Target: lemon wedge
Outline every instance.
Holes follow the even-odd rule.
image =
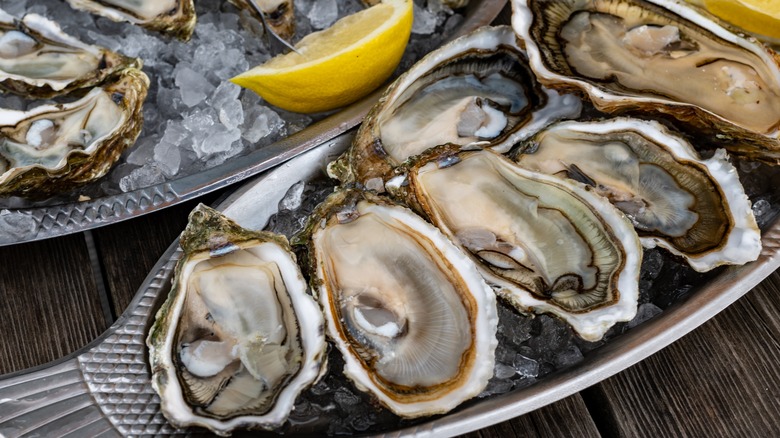
[[[324,111],[337,108],[353,102],[374,90],[390,76],[401,59],[410,35],[413,21],[413,0],[385,0],[379,4],[340,19],[329,28],[306,36],[295,46],[298,53],[292,52],[274,57],[265,63],[231,79],[236,84],[253,90],[271,104],[290,111],[305,113]]]
[[[697,3],[701,4],[713,14],[749,32],[775,39],[780,39],[780,1],[776,0],[697,0],[692,3]]]

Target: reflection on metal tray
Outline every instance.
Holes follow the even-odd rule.
[[[0,435],[17,436],[32,431],[42,435],[119,436],[150,434],[173,435],[187,432],[171,428],[159,410],[159,399],[151,387],[145,344],[145,338],[156,311],[166,297],[175,265],[182,253],[175,241],[148,276],[125,313],[103,336],[82,350],[57,363],[9,376],[0,382]],[[763,234],[764,251],[758,261],[744,266],[724,269],[712,280],[702,285],[686,300],[667,309],[663,314],[592,351],[578,365],[543,379],[531,386],[517,389],[502,395],[473,402],[447,415],[434,418],[404,429],[385,432],[378,436],[453,436],[503,421],[569,396],[630,366],[675,341],[724,309],[780,266],[780,222],[775,222]],[[244,227],[263,228],[290,186],[301,180],[309,181],[323,175],[325,165],[347,147],[351,137],[343,135],[299,156],[246,184],[218,207]]]
[[[340,134],[357,125],[380,96],[383,90],[378,90],[360,101],[319,122],[282,140],[226,162],[208,170],[134,191],[77,202],[41,202],[32,207],[10,208],[0,208],[0,246],[54,237],[82,231],[125,220],[180,203],[243,180],[275,166]],[[454,39],[494,20],[506,4],[506,0],[482,0],[471,2],[465,14],[465,19],[446,40]]]

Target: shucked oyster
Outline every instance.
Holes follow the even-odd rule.
[[[193,0],[66,0],[74,8],[84,10],[120,22],[125,21],[184,40],[189,40],[194,30],[196,22],[196,15]]]
[[[344,373],[363,391],[369,391],[384,405],[399,416],[410,418],[447,412],[483,390],[493,373],[497,322],[495,295],[477,272],[472,262],[435,228],[407,209],[393,204],[369,193],[356,190],[341,190],[330,196],[315,212],[308,225],[310,267],[311,275],[327,320],[328,332],[345,359]]]
[[[525,54],[517,45],[515,35],[508,26],[482,28],[452,42],[429,54],[393,83],[362,124],[350,149],[329,168],[329,172],[344,182],[359,182],[375,189],[381,188],[381,183],[393,176],[393,169],[409,158],[423,152],[428,148],[447,143],[462,145],[478,144],[505,152],[519,140],[560,118],[577,116],[580,111],[580,101],[572,96],[563,96],[538,84],[528,66]]]
[[[293,36],[295,31],[295,8],[292,0],[228,0],[237,7],[248,11],[259,21],[268,25],[274,33],[283,39],[289,42]],[[259,16],[263,13],[264,17]]]
[[[637,235],[624,215],[603,199],[575,183],[522,169],[510,160],[490,150],[455,153],[457,148],[442,147],[431,151],[411,168],[408,175],[410,202],[448,236],[467,250],[488,282],[501,288],[498,293],[522,312],[551,313],[565,320],[582,338],[592,341],[599,340],[614,323],[632,319],[637,309],[639,271],[642,252]]]
[[[0,110],[0,196],[10,195],[36,197],[64,192],[97,179],[104,175],[127,147],[134,143],[142,127],[142,107],[149,85],[149,78],[139,70],[131,68],[119,72],[114,81],[92,90],[83,98],[69,104],[43,105],[28,111]]]
[[[780,68],[777,55],[757,42],[734,34],[680,2],[668,0],[513,0],[513,28],[525,41],[532,67],[542,83],[568,90],[577,89],[585,93],[600,111],[621,111],[656,110],[684,123],[721,140],[729,150],[773,162],[780,160]]]
[[[268,428],[281,427],[291,411],[297,395],[318,378],[326,356],[322,314],[315,300],[306,293],[307,288],[286,238],[271,233],[246,230],[210,208],[200,205],[190,214],[190,221],[180,240],[184,255],[177,264],[172,288],[168,299],[158,313],[148,338],[153,385],[161,398],[161,407],[167,419],[178,427],[198,425],[224,435],[237,427]]]
[[[128,67],[140,68],[140,60],[126,57],[103,48],[85,44],[75,38],[63,33],[58,24],[36,14],[28,14],[18,21],[0,9],[0,89],[35,98],[47,98],[67,93],[75,89],[91,87],[102,82],[108,77],[118,71]]]
[[[686,258],[695,270],[706,271],[723,264],[743,264],[756,259],[761,251],[760,233],[747,197],[734,169],[722,150],[710,159],[701,160],[688,142],[672,133],[656,122],[625,118],[618,118],[599,122],[564,122],[556,124],[532,137],[514,158],[517,163],[530,170],[571,178],[592,186],[596,192],[606,197],[630,218],[646,247],[658,245]]]

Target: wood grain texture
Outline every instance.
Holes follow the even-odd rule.
[[[59,238],[0,248],[0,375],[43,364],[60,358],[88,344],[107,328],[108,324],[104,317],[83,234],[78,234]]]
[[[461,436],[461,438],[524,437],[555,438],[570,436],[579,438],[600,437],[599,432],[582,398],[578,393],[560,401],[511,420]]]
[[[219,197],[219,193],[212,194],[128,221],[105,227],[93,231],[98,252],[103,265],[106,285],[111,298],[113,316],[118,316],[123,312],[154,265],[173,241],[178,237],[186,225],[189,212],[200,202],[209,204]]]
[[[780,371],[780,343],[780,299],[777,295],[780,275],[776,272],[754,290],[711,320],[679,341],[631,368],[583,392],[586,401],[602,433],[607,437],[664,436],[776,436],[780,431]]]

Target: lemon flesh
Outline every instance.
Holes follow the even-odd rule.
[[[253,90],[271,104],[290,111],[309,113],[335,109],[353,102],[373,91],[390,76],[400,61],[409,39],[413,18],[412,0],[386,0],[381,3],[337,21],[331,28],[305,36],[296,46],[297,53],[293,52],[275,57],[265,63],[231,79],[236,84]]]
[[[749,32],[775,39],[780,39],[780,1],[776,0],[699,0],[693,3],[700,3],[713,14]]]

